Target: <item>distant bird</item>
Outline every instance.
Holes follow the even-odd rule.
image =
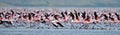
[[[110,12],[109,14],[109,18],[113,21],[115,20],[113,19],[115,18],[111,17],[112,16]]]
[[[65,27],[59,22],[58,17],[58,15],[54,15],[55,20],[53,21],[52,22],[53,26],[57,27],[61,26],[59,27]]]
[[[85,20],[85,21],[90,22],[90,16],[88,14]]]
[[[104,17],[105,20],[108,20],[108,16],[105,14],[101,14],[100,18],[101,17]]]
[[[86,17],[86,12],[82,13],[82,18],[85,19]]]
[[[120,21],[120,18],[118,14],[116,13],[114,13],[119,21]]]
[[[95,19],[98,20],[98,16],[96,12],[94,12]]]
[[[74,10],[75,12],[76,19],[78,20],[78,14],[76,10]]]
[[[69,15],[72,17],[72,20],[76,19],[73,17],[75,17],[73,13],[71,11]]]

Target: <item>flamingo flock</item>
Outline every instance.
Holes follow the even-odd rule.
[[[27,8],[29,9],[23,8],[0,8],[0,25],[1,25],[0,27],[1,29],[3,24],[3,27],[8,28],[19,28],[17,27],[21,26],[25,28],[32,28],[41,29],[45,28],[49,29],[53,28],[51,29],[110,29],[108,30],[115,29],[120,29],[118,26],[119,26],[120,22],[120,16],[119,9],[113,8],[75,8],[61,9],[57,8],[59,9],[55,8],[57,9],[52,8],[46,9],[31,9]],[[110,26],[116,26],[115,28]]]

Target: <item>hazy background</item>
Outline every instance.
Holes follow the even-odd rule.
[[[0,7],[120,7],[120,0],[0,0]]]

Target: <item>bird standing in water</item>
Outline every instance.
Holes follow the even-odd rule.
[[[52,20],[53,27],[54,25],[57,29],[60,25],[60,27],[65,27],[59,22],[59,18],[58,17],[59,15],[54,15],[55,20],[53,22]]]

